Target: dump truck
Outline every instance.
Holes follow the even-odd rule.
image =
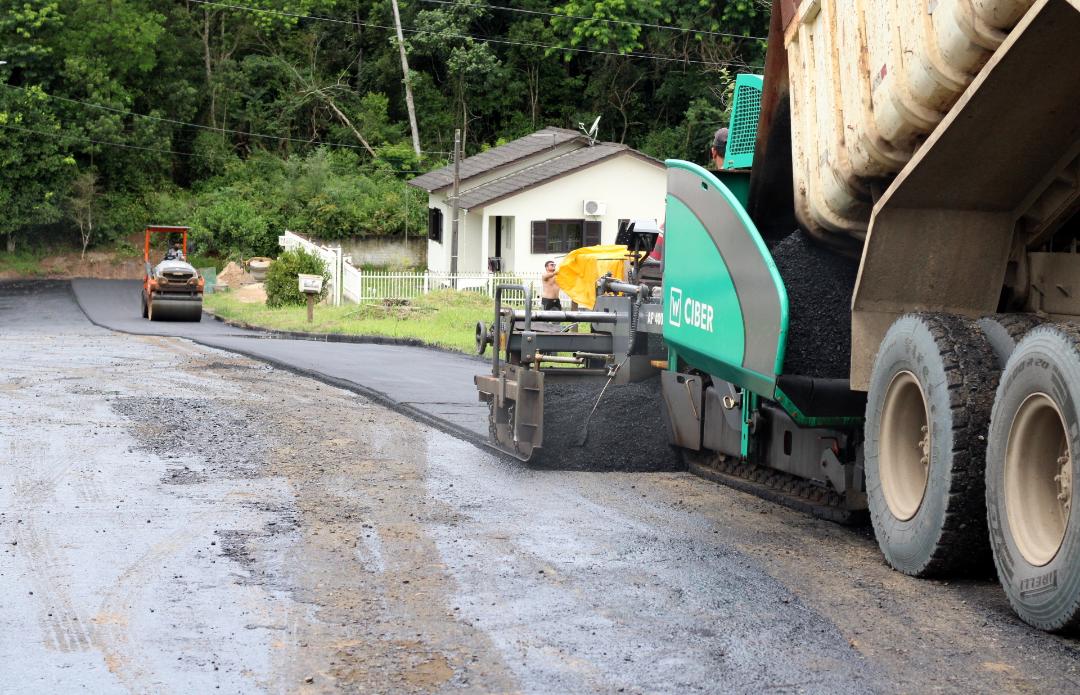
[[[660,281],[645,282],[640,250],[652,235],[625,237],[629,274],[599,278],[594,309],[556,314],[506,305],[502,294],[525,292],[521,286],[501,287],[492,326],[478,326],[477,347],[493,346],[492,372],[476,378],[480,397],[490,407],[493,444],[523,460],[563,455],[545,446],[544,401],[547,385],[576,378],[609,384],[659,377],[669,439],[696,473],[771,496],[839,521],[868,513],[884,558],[898,571],[920,577],[978,573],[993,564],[1012,607],[1023,620],[1046,631],[1068,631],[1080,626],[1080,515],[1071,515],[1080,447],[1080,3],[1076,0],[852,0],[779,0],[773,3],[764,78],[737,87],[725,162],[751,162],[748,186],[690,163],[669,160],[665,239]]]
[[[140,301],[142,317],[152,321],[183,321],[196,322],[201,321],[205,281],[194,267],[186,261],[188,249],[188,227],[176,226],[152,226],[144,228],[144,274],[140,295]],[[152,242],[154,235],[165,235],[168,240],[176,240],[180,253],[174,254],[164,253],[164,259],[156,263],[151,262]]]

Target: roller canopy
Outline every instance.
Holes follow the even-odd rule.
[[[731,191],[712,174],[696,164],[669,159],[664,261],[665,341],[672,352],[671,369],[678,369],[678,359],[768,398],[773,398],[783,361],[788,323],[788,303],[786,290],[770,254],[752,221]]]

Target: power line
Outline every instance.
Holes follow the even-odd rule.
[[[182,152],[168,149],[147,147],[118,142],[104,141],[86,137],[62,133],[43,131],[19,127],[10,124],[0,123],[1,128],[63,140],[75,140],[83,142],[121,148],[152,152],[171,155],[211,159],[212,155]],[[424,170],[405,170],[391,169],[384,173],[405,173],[418,174],[429,173]],[[363,169],[372,167],[373,161],[356,167],[356,169]]]
[[[193,153],[187,153],[171,150],[132,145],[124,143],[102,141],[90,138],[62,133],[57,133],[24,128],[4,123],[0,123],[0,127],[11,130],[66,140],[77,140],[90,143],[102,145],[174,155],[191,157],[200,155]]]
[[[760,68],[764,66],[747,64],[735,61],[707,61],[637,52],[621,52],[558,46],[534,42],[512,41],[503,39],[423,29],[402,27],[404,32],[416,34],[428,34],[452,38],[469,39],[489,43],[537,48],[574,53],[640,58],[668,62],[720,67],[724,66],[733,67]],[[282,16],[297,19],[305,19],[392,31],[393,27],[379,24],[312,15],[304,15],[296,13],[217,2],[210,0],[189,0],[190,2],[227,9]]]
[[[533,15],[589,21],[594,21],[665,30],[684,33],[693,33],[705,35],[754,40],[768,40],[763,37],[696,29],[634,21],[565,14],[543,11],[468,2],[460,3],[450,0],[420,0],[427,3],[480,8],[514,12]]]
[[[133,116],[159,122],[182,126],[188,126],[215,132],[246,136],[256,138],[272,139],[281,142],[296,142],[310,145],[317,144],[322,146],[361,149],[362,146],[343,143],[329,143],[303,139],[241,131],[187,122],[135,112],[42,92],[48,98],[70,103],[77,104],[91,108],[119,114]],[[26,91],[25,87],[3,83],[0,83],[4,87]],[[420,150],[425,154],[449,154],[448,152]]]

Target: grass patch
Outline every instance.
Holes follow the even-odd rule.
[[[479,292],[441,290],[400,303],[392,302],[359,305],[349,304],[338,307],[319,305],[315,306],[314,323],[308,324],[306,318],[306,307],[286,307],[271,309],[262,304],[246,304],[239,301],[230,292],[207,294],[203,303],[222,317],[270,329],[416,339],[431,345],[471,353],[475,347],[475,325],[478,320],[490,321],[493,306],[490,298]]]
[[[0,251],[0,272],[12,273],[25,277],[33,277],[45,275],[45,271],[41,266],[42,260],[50,254],[49,250],[37,248],[28,248],[9,253]]]

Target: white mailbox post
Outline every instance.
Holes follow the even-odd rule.
[[[313,310],[316,299],[322,291],[323,275],[302,274],[298,274],[298,283],[299,291],[305,295],[307,299],[307,319],[308,323],[313,323]]]

